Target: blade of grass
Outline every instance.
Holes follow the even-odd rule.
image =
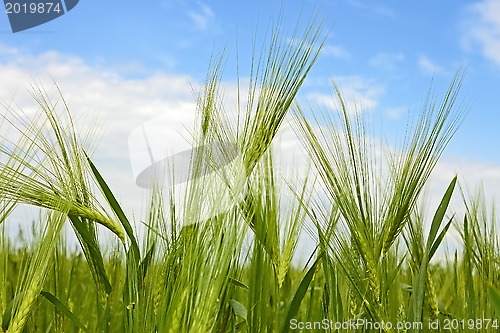
[[[455,185],[456,185],[457,177],[455,176],[452,180],[447,189],[435,213],[427,239],[426,248],[423,255],[422,261],[419,268],[418,275],[414,277],[412,288],[411,305],[409,315],[409,322],[421,322],[426,288],[426,283],[428,276],[428,265],[431,258],[430,253],[433,248],[437,248],[439,244],[436,238],[452,196]],[[416,329],[412,329],[411,332],[416,332]]]
[[[85,155],[90,166],[93,174],[97,181],[103,193],[111,208],[117,216],[119,220],[124,228],[131,242],[131,246],[134,253],[137,261],[140,260],[140,250],[137,241],[130,223],[127,218],[123,210],[118,202],[107,184],[91,160],[85,152]]]
[[[51,303],[60,311],[70,320],[72,321],[75,326],[86,332],[90,332],[86,327],[70,309],[64,304],[55,296],[51,293],[43,290],[40,293],[45,299]]]
[[[281,332],[284,333],[288,332],[290,329],[290,322],[293,318],[298,312],[302,301],[307,292],[308,288],[316,273],[318,265],[323,257],[320,255],[309,269],[304,277],[301,281],[291,302],[289,306]]]
[[[77,237],[81,244],[90,269],[97,284],[103,286],[105,292],[109,295],[112,291],[112,287],[110,283],[106,272],[102,255],[99,245],[93,234],[87,229],[87,224],[78,217],[70,214],[69,217],[73,226],[77,232]]]

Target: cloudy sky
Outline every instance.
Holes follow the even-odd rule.
[[[224,81],[230,103],[235,91],[237,53],[241,64],[240,75],[243,80],[248,73],[253,40],[261,40],[271,21],[279,16],[282,1],[175,0],[119,1],[82,0],[73,10],[53,21],[26,31],[12,34],[6,14],[0,15],[0,101],[4,104],[14,100],[22,109],[35,106],[26,91],[35,80],[40,80],[47,88],[53,87],[52,79],[58,84],[75,113],[97,115],[102,121],[100,143],[95,153],[95,160],[117,195],[135,215],[145,192],[135,185],[128,145],[129,137],[140,125],[160,119],[175,127],[189,126],[195,107],[192,89],[203,82],[212,55],[226,49]],[[463,65],[467,70],[462,96],[469,109],[464,122],[446,151],[434,177],[437,189],[441,194],[456,171],[474,188],[482,179],[487,195],[500,195],[500,135],[497,129],[500,124],[500,2],[495,0],[461,1],[431,1],[292,0],[286,2],[283,12],[285,31],[291,31],[298,19],[304,19],[315,13],[325,20],[325,28],[329,34],[321,54],[300,95],[304,99],[329,107],[332,80],[338,82],[347,99],[355,99],[372,118],[380,121],[382,130],[390,140],[394,134],[403,134],[409,110],[418,111],[432,81],[437,94],[445,90],[455,72]],[[295,150],[297,140],[291,135],[285,135],[282,154]],[[167,140],[173,151],[183,146],[182,138]]]

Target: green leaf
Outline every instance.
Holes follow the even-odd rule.
[[[85,152],[85,155],[93,173],[104,195],[110,206],[117,216],[124,228],[131,242],[131,246],[134,252],[136,260],[139,260],[140,256],[140,250],[131,225],[118,202],[107,184],[91,160]]]
[[[500,314],[500,291],[491,285],[488,285],[490,299],[494,306],[495,310],[497,314]]]
[[[71,219],[72,224],[78,233],[79,238],[84,248],[84,254],[91,269],[92,274],[96,275],[96,279],[102,283],[107,294],[110,294],[112,290],[112,287],[108,279],[99,245],[96,240],[94,236],[90,233],[85,224],[81,219],[74,215],[70,214],[67,216]]]
[[[40,294],[51,303],[69,319],[73,322],[73,324],[82,330],[86,332],[90,332],[89,331],[85,326],[68,307],[64,304],[54,295],[49,292],[45,291],[41,291]]]
[[[248,291],[249,289],[249,287],[240,281],[233,278],[229,277],[229,282],[233,283],[235,286],[240,287]]]
[[[431,253],[434,254],[441,241],[449,227],[450,221],[437,238],[437,234],[442,222],[450,201],[457,179],[456,175],[449,185],[435,213],[427,239],[427,243],[419,269],[418,275],[413,277],[411,303],[411,307],[409,315],[409,321],[414,322],[420,322],[422,318],[422,310],[424,306],[425,289],[425,285],[427,277],[427,271],[429,262],[431,257]],[[416,330],[410,330],[411,333]]]
[[[145,256],[141,262],[139,266],[139,275],[140,281],[143,281],[147,273],[147,270],[151,262],[152,258],[155,248],[155,242],[148,251]]]
[[[433,218],[427,241],[427,250],[430,255],[431,246],[434,244],[436,236],[445,214],[449,204],[457,180],[457,176],[455,176],[449,185],[443,197]]]
[[[20,292],[9,302],[7,306],[3,315],[2,322],[2,330],[6,332],[9,327],[10,321],[13,315],[12,312],[15,304],[23,297],[25,292]]]
[[[302,280],[289,307],[287,315],[281,332],[285,333],[289,331],[290,327],[289,323],[292,318],[297,314],[301,303],[316,272],[317,267],[323,255],[319,255],[314,263],[310,268]]]
[[[432,258],[443,239],[452,223],[453,219],[454,218],[450,218],[449,222],[447,223],[435,241],[432,245],[429,254],[429,260],[432,259]]]
[[[247,310],[245,306],[239,302],[234,299],[230,299],[229,302],[230,306],[232,307],[233,313],[237,316],[241,317],[246,320],[247,318]]]

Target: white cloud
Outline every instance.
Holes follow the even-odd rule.
[[[395,12],[390,8],[385,6],[378,5],[374,5],[369,2],[365,2],[357,0],[346,0],[347,3],[353,6],[365,11],[369,13],[372,13],[376,15],[388,17],[393,17],[395,16]]]
[[[322,47],[321,54],[323,55],[336,58],[345,58],[350,56],[350,53],[344,48],[340,46],[332,45],[325,45]]]
[[[51,96],[57,97],[53,81],[59,86],[75,117],[79,120],[94,114],[105,122],[98,125],[98,131],[103,134],[95,155],[95,162],[119,197],[130,208],[137,213],[144,192],[135,185],[131,169],[127,141],[130,132],[136,127],[156,116],[163,114],[170,118],[170,126],[165,131],[192,126],[195,112],[195,104],[190,85],[194,81],[188,76],[157,73],[142,78],[128,79],[123,77],[117,72],[100,68],[93,68],[78,58],[54,52],[31,55],[18,51],[24,55],[11,58],[0,55],[0,77],[9,78],[0,81],[0,101],[4,106],[12,102],[29,115],[36,109],[36,103],[28,92],[34,81],[40,80]],[[180,146],[184,141],[180,136],[167,143],[173,146]],[[77,126],[84,127],[82,122],[78,121]]]
[[[150,126],[152,121],[159,120],[155,125],[161,126],[161,130],[149,131],[147,135],[151,150],[156,155],[182,151],[190,148],[189,137],[193,127],[196,107],[192,87],[200,84],[186,75],[176,75],[160,72],[133,79],[124,77],[120,72],[113,69],[94,68],[77,57],[65,55],[57,52],[49,52],[33,55],[14,48],[5,53],[23,55],[14,57],[0,56],[0,76],[9,79],[0,81],[0,102],[5,105],[13,101],[17,107],[31,115],[36,109],[36,104],[28,91],[31,84],[39,79],[55,101],[58,96],[52,80],[59,86],[75,118],[79,120],[94,114],[103,121],[93,130],[101,133],[100,140],[94,154],[94,162],[128,213],[133,213],[138,217],[143,208],[145,191],[136,185],[132,168],[132,158],[129,152],[129,138],[134,129],[142,125]],[[238,99],[235,81],[222,82],[227,112],[235,112]],[[301,151],[293,131],[289,131],[277,152],[288,159],[295,153]],[[301,169],[306,160],[299,155],[295,160]],[[86,125],[78,120],[77,127],[85,133]],[[245,82],[244,78],[241,83],[244,88]]]
[[[468,205],[471,205],[473,200],[484,200],[477,202],[485,208],[485,213],[491,216],[498,207],[500,196],[500,165],[489,162],[477,160],[468,160],[462,157],[450,156],[444,156],[438,163],[433,173],[430,178],[427,192],[428,196],[426,202],[429,202],[428,217],[432,218],[447,187],[454,176],[458,177],[458,186],[456,187],[449,207],[448,214],[456,214],[455,216],[459,225],[463,223],[464,216],[466,212],[466,208],[459,188],[463,189]],[[459,247],[462,242],[457,232],[453,230],[449,234],[447,238],[449,244],[451,248]],[[500,222],[496,216],[496,223]],[[478,198],[479,192],[482,198]],[[484,223],[492,222],[489,220]]]
[[[424,55],[423,55],[419,57],[418,62],[418,66],[421,72],[427,75],[431,75],[438,74],[444,72],[444,68],[440,66],[428,57]]]
[[[385,91],[385,88],[371,79],[358,75],[353,75],[351,76],[344,76],[334,77],[334,81],[338,86],[344,99],[348,111],[353,113],[373,109],[377,107],[379,98]],[[332,109],[338,109],[337,99],[330,94],[316,92],[312,92],[307,95],[308,100],[313,103]]]
[[[409,110],[408,109],[407,107],[392,107],[394,108],[389,108],[384,111],[386,112],[384,112],[387,117],[391,119],[398,119]]]
[[[199,30],[205,30],[208,28],[209,24],[214,17],[215,15],[213,11],[209,6],[202,2],[198,1],[197,3],[198,7],[196,10],[192,10],[188,11],[188,15]]]
[[[369,61],[370,66],[380,69],[394,71],[401,62],[405,60],[405,57],[403,53],[380,53],[375,56]]]
[[[321,47],[320,55],[328,57],[339,58],[346,58],[350,56],[350,54],[344,47],[336,45],[330,44],[325,44],[321,46]],[[308,43],[302,40],[294,38],[286,38],[286,42],[290,45],[299,48],[309,47],[307,45]],[[316,44],[314,48],[318,47],[321,45]]]
[[[0,45],[0,56],[15,56],[19,55],[19,50],[16,48],[1,44]]]
[[[463,46],[467,49],[472,49],[472,44],[476,44],[479,45],[484,56],[500,66],[500,2],[496,0],[483,0],[468,7],[469,16],[464,25],[464,29]]]

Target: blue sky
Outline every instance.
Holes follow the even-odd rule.
[[[417,105],[435,74],[437,87],[444,87],[460,65],[466,65],[468,72],[463,96],[471,99],[470,113],[456,141],[461,143],[457,153],[467,152],[473,158],[484,158],[499,162],[500,150],[494,142],[498,118],[496,110],[498,99],[496,91],[500,81],[499,14],[493,13],[499,6],[492,1],[422,1],[416,2],[382,1],[331,0],[327,1],[287,1],[285,5],[285,22],[293,26],[300,10],[303,18],[316,9],[326,20],[325,27],[331,31],[323,52],[311,76],[310,85],[305,87],[311,91],[328,91],[330,79],[345,77],[353,85],[367,85],[358,89],[375,98],[378,110],[394,116],[409,106]],[[250,53],[252,39],[258,23],[263,33],[271,17],[277,17],[282,1],[195,1],[169,0],[141,2],[123,1],[118,5],[114,2],[82,0],[74,10],[56,20],[23,33],[11,34],[6,15],[0,19],[1,42],[3,46],[19,48],[20,52],[35,55],[49,51],[77,57],[90,66],[98,68],[114,68],[123,78],[145,76],[158,71],[188,75],[200,81],[205,75],[210,55],[226,46],[229,51],[226,77],[234,76],[234,61],[237,41],[241,59]]]
[[[123,186],[123,177],[131,177],[126,137],[142,122],[152,119],[162,113],[180,119],[195,106],[189,85],[201,83],[206,73],[211,55],[227,48],[225,78],[229,90],[236,80],[235,57],[237,50],[243,70],[248,67],[254,35],[260,38],[273,18],[278,18],[282,1],[189,1],[185,0],[113,1],[82,0],[72,11],[51,22],[24,32],[11,34],[6,14],[0,16],[0,100],[19,98],[19,105],[29,107],[29,102],[20,92],[30,85],[30,79],[40,77],[50,85],[50,77],[54,78],[73,105],[82,112],[103,113],[107,119],[102,148],[97,149],[96,154],[117,186]],[[298,17],[307,18],[314,12],[325,19],[325,31],[330,31],[323,50],[300,95],[320,105],[327,100],[332,79],[339,83],[347,98],[354,98],[363,105],[373,118],[380,120],[386,136],[404,132],[408,108],[417,112],[433,79],[437,93],[444,91],[459,66],[465,66],[467,73],[462,96],[469,106],[467,117],[445,154],[441,168],[444,183],[450,172],[463,172],[473,184],[481,180],[491,187],[489,193],[496,194],[495,189],[500,187],[500,155],[498,127],[500,123],[500,2],[493,0],[461,1],[383,1],[339,0],[285,1],[284,14],[285,30],[291,31]]]

